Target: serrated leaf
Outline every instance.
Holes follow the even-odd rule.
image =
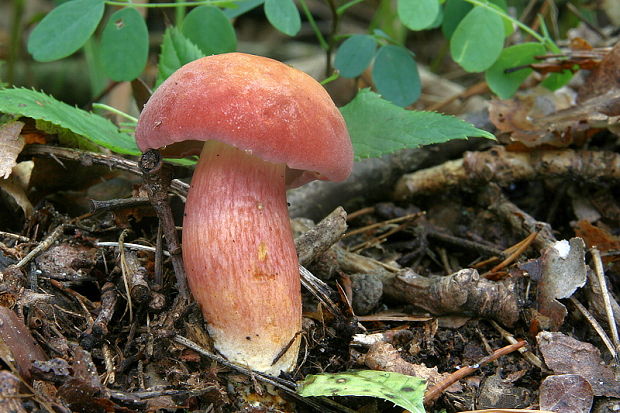
[[[413,413],[424,413],[423,399],[426,386],[426,381],[420,378],[397,373],[372,370],[362,370],[334,374],[326,373],[307,376],[300,384],[298,392],[302,397],[321,396],[362,396],[375,397],[387,400]]]
[[[372,79],[377,89],[384,98],[400,106],[406,106],[414,102],[419,98],[421,91],[421,84],[418,71],[417,66],[410,51],[402,47],[393,45],[387,45],[381,47],[375,58],[372,73]]]
[[[508,73],[504,72],[508,69],[524,66],[535,62],[535,56],[545,54],[545,46],[539,43],[523,43],[517,45],[511,46],[503,50],[498,59],[485,73],[485,79],[491,90],[502,99],[506,99],[512,96],[523,82],[533,71],[531,68],[527,67]]]
[[[271,25],[281,32],[289,36],[293,36],[297,34],[301,27],[301,19],[297,8],[293,0],[265,0],[264,7],[264,11],[267,18]]]
[[[33,30],[28,40],[27,49],[36,61],[47,62],[63,58],[72,54],[85,44],[95,30],[103,15],[104,9],[104,0],[73,0],[64,3],[52,10]]]
[[[397,7],[397,13],[402,23],[408,28],[415,31],[423,30],[430,27],[436,21],[440,11],[439,0],[398,0]]]
[[[377,157],[406,148],[412,148],[425,145],[476,136],[495,139],[491,133],[477,128],[470,124],[458,118],[433,112],[408,111],[383,99],[377,94],[367,89],[361,89],[353,100],[340,109],[348,128],[353,146],[356,159]]]
[[[190,11],[184,19],[182,27],[182,33],[191,41],[200,48],[205,55],[226,53],[235,51],[237,47],[237,40],[235,31],[228,17],[218,8],[210,6],[199,6]]]
[[[443,13],[442,32],[445,37],[449,40],[453,34],[455,29],[461,21],[474,6],[464,0],[447,0],[445,4]]]
[[[342,43],[337,52],[334,63],[334,66],[339,70],[342,77],[353,78],[361,75],[371,62],[376,50],[376,42],[373,36],[357,34],[350,37]]]
[[[504,43],[504,24],[502,18],[492,11],[481,7],[474,7],[461,21],[458,25],[453,34],[450,41],[450,49],[452,58],[468,72],[480,72],[486,70],[496,61],[500,54]]]
[[[158,64],[158,77],[155,85],[158,86],[173,73],[182,66],[190,62],[205,56],[205,54],[193,43],[188,39],[175,27],[169,27],[164,34],[161,51]]]
[[[28,89],[14,88],[14,89],[0,89],[0,112],[8,114],[23,116],[48,122],[59,127],[66,129],[98,145],[108,148],[117,153],[135,155],[142,154],[136,145],[133,137],[125,133],[120,132],[112,122],[100,116],[69,105],[41,92]]]
[[[103,31],[100,45],[101,61],[104,70],[107,76],[116,81],[129,81],[138,77],[142,72],[147,62],[149,46],[148,30],[144,19],[135,8],[123,8],[111,15]]]

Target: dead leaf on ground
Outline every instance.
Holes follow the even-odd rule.
[[[439,373],[437,367],[429,368],[424,365],[410,363],[403,359],[400,354],[391,344],[383,342],[379,342],[372,345],[369,350],[364,359],[366,366],[374,370],[394,372],[417,377],[424,379],[428,381],[429,388],[445,379],[450,374],[444,373]],[[463,387],[458,383],[453,383],[447,390],[453,392],[461,391]]]
[[[620,397],[620,382],[615,376],[613,371],[605,364],[601,358],[600,352],[596,347],[589,343],[582,342],[561,333],[541,332],[536,336],[538,345],[547,366],[557,374],[576,374],[588,381],[595,396]]]
[[[18,121],[11,121],[0,126],[0,177],[4,179],[8,178],[10,176],[12,169],[16,164],[17,157],[25,145],[23,137],[19,136],[25,123]]]
[[[538,285],[537,296],[538,311],[551,320],[551,329],[557,329],[563,324],[567,311],[564,305],[556,300],[570,297],[579,288],[584,287],[587,277],[585,259],[585,244],[581,238],[573,238],[569,241],[563,240],[544,250],[541,259],[541,278]]]
[[[605,229],[598,226],[596,226],[585,220],[580,220],[575,227],[575,234],[584,240],[588,248],[595,246],[603,253],[611,251],[616,251],[620,250],[620,238],[612,234]],[[602,259],[605,264],[619,260],[617,256],[603,256]]]
[[[584,102],[592,98],[605,94],[611,89],[620,89],[620,42],[618,42],[605,56],[597,66],[593,68],[586,80],[578,90],[578,102]]]
[[[548,410],[561,413],[590,413],[593,402],[593,394],[591,385],[582,376],[574,374],[565,374],[563,375],[555,375],[547,377],[540,386],[540,408],[544,410]]]

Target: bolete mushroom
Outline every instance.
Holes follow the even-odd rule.
[[[322,86],[307,74],[272,59],[239,53],[230,53],[201,58],[182,67],[161,84],[144,107],[136,131],[137,144],[143,151],[160,148],[166,156],[184,156],[200,153],[200,159],[193,176],[185,208],[182,239],[183,260],[190,289],[201,308],[216,349],[231,361],[271,375],[291,370],[296,363],[301,325],[301,291],[297,257],[290,228],[285,191],[315,179],[344,180],[350,174],[353,159],[351,142],[342,116]]]

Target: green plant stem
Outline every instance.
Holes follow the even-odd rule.
[[[11,27],[7,61],[7,68],[6,75],[8,84],[11,85],[14,83],[15,66],[19,57],[19,52],[21,41],[22,26],[21,23],[24,11],[24,7],[25,3],[24,0],[13,0],[13,13],[11,19]]]
[[[523,30],[529,34],[541,43],[546,44],[548,43],[548,39],[546,39],[538,33],[529,27],[525,24],[515,19],[511,16],[505,13],[497,8],[492,6],[485,2],[478,0],[464,0],[476,6],[484,8],[491,11],[515,24]]]
[[[97,109],[106,110],[110,112],[125,118],[133,122],[137,123],[138,119],[134,117],[111,106],[105,104],[99,103],[93,103],[92,107],[94,108],[92,109]]]
[[[330,47],[321,32],[313,16],[309,9],[305,0],[298,0],[301,6],[303,11],[319,42],[321,48],[326,50]]]
[[[175,18],[176,26],[180,28],[182,24],[184,19],[186,10],[186,6],[180,5],[179,6],[175,8]],[[183,2],[180,0],[176,0],[177,5]]]
[[[355,5],[364,1],[365,0],[353,0],[346,3],[336,9],[336,12],[339,16],[343,14],[349,8]]]
[[[185,2],[181,1],[173,3],[146,3],[144,4],[132,3],[128,1],[122,1],[106,0],[104,4],[115,6],[130,6],[134,7],[155,8],[163,8],[193,6],[207,5],[218,6],[222,6],[230,4],[230,0],[206,0],[191,2]]]
[[[320,84],[324,86],[329,83],[339,78],[340,76],[339,72],[337,71],[335,71],[332,75],[321,81]]]

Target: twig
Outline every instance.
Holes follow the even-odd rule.
[[[525,359],[543,371],[545,368],[543,362],[534,354],[531,351],[524,347],[517,349]],[[501,327],[496,321],[490,320],[493,327],[501,334],[503,338],[511,344],[515,344],[519,342],[513,335],[506,330]]]
[[[295,239],[295,244],[298,254],[300,264],[306,266],[311,263],[314,259],[322,254],[334,244],[339,241],[346,230],[347,226],[346,222],[347,215],[343,208],[338,207],[314,227],[303,233]]]
[[[430,168],[403,175],[395,186],[395,199],[406,199],[418,195],[431,194],[451,188],[466,188],[491,182],[504,186],[519,180],[529,180],[556,177],[577,178],[584,181],[607,179],[620,180],[620,155],[609,151],[594,151],[565,149],[559,150],[540,150],[529,152],[510,152],[501,146],[496,146],[489,150],[481,152],[466,152],[463,158],[455,160]]]
[[[117,295],[114,284],[110,282],[106,282],[102,287],[101,300],[101,309],[92,326],[92,334],[97,337],[100,338],[108,334],[108,325],[114,314],[117,300]]]
[[[119,237],[119,250],[120,266],[122,274],[123,282],[125,287],[127,299],[127,305],[129,309],[129,317],[130,325],[133,321],[133,308],[132,297],[130,291],[129,282],[128,277],[129,277],[127,265],[125,256],[124,239],[126,237],[128,230],[123,230]]]
[[[609,292],[605,278],[602,260],[599,252],[596,247],[592,247],[590,250],[594,264],[595,273],[601,289],[603,300],[611,334],[611,338],[616,349],[616,355],[620,350],[620,342],[616,322],[612,308]]]
[[[66,224],[59,224],[52,232],[21,260],[17,263],[14,267],[19,269],[23,267],[27,264],[39,254],[51,247],[51,246],[62,234],[65,228],[66,228]]]
[[[10,233],[11,232],[0,231],[0,237],[2,237],[14,239],[18,241],[25,242],[30,242],[33,241],[29,238],[21,235]]]
[[[128,198],[108,200],[98,200],[90,199],[90,212],[96,213],[104,211],[108,211],[120,209],[125,209],[146,206],[150,205],[148,197],[136,197],[132,198]]]
[[[271,385],[282,390],[292,397],[320,411],[330,412],[333,411],[311,399],[305,398],[296,393],[296,383],[262,373],[250,370],[238,365],[232,363],[227,360],[208,351],[192,341],[180,335],[174,335],[173,341],[185,346],[210,359],[224,366],[247,376],[256,378],[258,380]]]
[[[527,341],[521,341],[501,348],[497,350],[492,354],[482,359],[476,364],[472,366],[466,366],[449,375],[448,377],[429,389],[425,394],[424,399],[424,404],[427,405],[433,403],[441,394],[441,393],[451,385],[461,379],[473,373],[483,365],[491,362],[502,356],[506,355],[515,351],[526,345]]]
[[[54,159],[57,158],[75,161],[79,162],[84,165],[98,164],[125,171],[138,175],[143,174],[137,162],[117,156],[84,151],[47,145],[27,145],[21,153],[24,156],[34,156],[50,158]],[[177,179],[173,179],[170,183],[170,189],[177,194],[185,198],[189,189],[189,185]]]
[[[570,301],[586,319],[597,333],[603,342],[614,359],[617,359],[618,354],[613,344],[608,336],[602,327],[590,312],[573,296],[569,297]]]
[[[147,246],[139,244],[131,243],[124,243],[124,246],[128,249],[140,250],[155,253],[157,251],[156,247]],[[109,242],[105,241],[99,241],[94,243],[96,247],[114,247],[118,248],[120,243],[111,241]],[[163,250],[163,255],[170,256],[170,252]]]
[[[181,296],[186,300],[189,296],[181,254],[181,246],[179,242],[172,212],[168,199],[168,190],[171,180],[171,172],[166,168],[158,151],[154,150],[149,150],[140,159],[140,166],[149,198],[159,218],[168,246],[171,255],[171,259],[177,282],[177,287]]]

